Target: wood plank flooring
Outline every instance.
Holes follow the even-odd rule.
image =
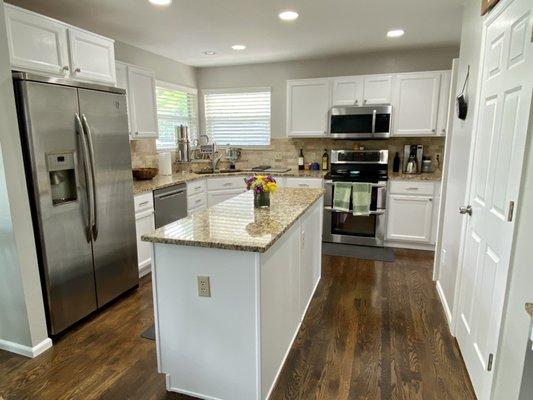
[[[450,335],[431,277],[432,253],[407,250],[396,250],[396,262],[387,263],[328,256],[323,257],[323,276],[304,322],[271,397],[272,400],[413,399],[476,399],[456,343]],[[184,400],[193,398],[165,392],[164,376],[156,373],[155,343],[139,336],[152,322],[151,284],[148,278],[143,278],[139,289],[73,330],[58,341],[51,350],[32,360],[0,351],[0,395],[5,399],[161,399]]]

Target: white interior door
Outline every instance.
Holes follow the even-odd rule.
[[[482,71],[477,129],[470,175],[469,197],[472,211],[463,241],[463,253],[458,310],[457,338],[478,399],[490,399],[493,372],[491,367],[497,355],[498,342],[514,230],[513,205],[517,203],[521,179],[524,152],[531,102],[533,79],[533,51],[531,41],[531,15],[533,4],[530,0],[503,0],[491,13],[484,25],[484,54],[481,65]]]

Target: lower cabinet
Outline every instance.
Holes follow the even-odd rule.
[[[245,192],[246,188],[243,176],[231,176],[229,177],[216,177],[207,179],[207,206],[211,207],[219,203]]]
[[[155,229],[155,217],[153,205],[153,194],[151,192],[134,196],[136,225],[137,248],[139,272],[139,276],[141,277],[149,273],[150,271],[152,259],[152,244],[148,242],[144,242],[140,239],[145,233],[149,233]]]
[[[285,186],[295,188],[323,188],[323,179],[319,178],[310,178],[302,177],[304,178],[292,177],[287,177],[285,181]]]
[[[246,191],[246,187],[241,189],[230,189],[226,190],[212,191],[208,192],[208,207],[211,207],[217,204],[234,197]]]
[[[436,232],[438,217],[438,208],[440,192],[440,182],[424,181],[391,181],[389,187],[389,192],[387,204],[387,220],[386,245],[392,245],[398,247],[412,247],[429,248],[436,243]]]

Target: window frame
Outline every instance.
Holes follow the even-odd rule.
[[[265,92],[270,92],[270,97],[269,120],[270,118],[269,127],[269,144],[263,145],[254,144],[254,145],[230,145],[230,147],[236,147],[251,150],[268,150],[272,148],[272,86],[265,86],[263,87],[240,87],[208,89],[201,89],[202,112],[203,116],[203,127],[206,134],[207,134],[207,124],[206,101],[205,96],[211,94],[219,94],[242,93]],[[217,148],[224,148],[228,147],[227,144],[217,144]],[[209,136],[210,141],[213,141],[213,137]]]
[[[156,118],[159,126],[159,117],[157,107],[157,87],[161,87],[167,89],[179,91],[196,96],[196,116],[195,120],[196,126],[196,139],[199,135],[200,128],[199,123],[200,122],[199,115],[199,90],[196,88],[161,80],[155,80],[156,98]],[[159,147],[156,139],[156,152],[177,151],[177,145],[165,147]],[[191,138],[191,147],[193,147],[193,143],[195,138]],[[159,137],[159,131],[158,134]]]

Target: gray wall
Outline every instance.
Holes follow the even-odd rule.
[[[24,346],[33,347],[47,339],[47,332],[34,239],[25,180],[20,141],[18,131],[5,28],[3,1],[0,0],[0,278],[0,340]]]
[[[197,68],[197,81],[199,89],[240,88],[245,87],[272,87],[272,119],[271,123],[272,137],[286,137],[286,80],[291,79],[312,78],[349,75],[389,73],[446,69],[451,69],[452,59],[458,56],[458,46],[394,51],[385,51],[324,59],[246,65]],[[204,131],[203,97],[199,97],[200,129]]]
[[[115,56],[116,60],[136,65],[154,71],[157,79],[181,85],[192,87],[197,87],[196,76],[196,69],[192,67],[162,56],[149,52],[122,42],[115,42]]]

